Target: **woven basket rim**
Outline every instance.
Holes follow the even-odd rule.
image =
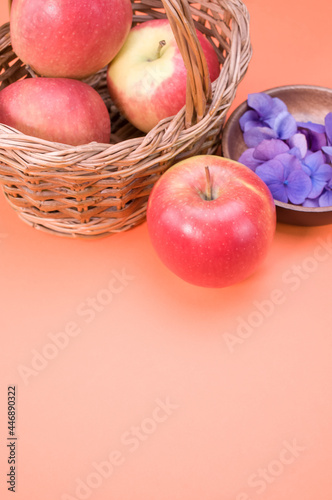
[[[3,133],[16,134],[18,139],[24,137],[33,144],[39,143],[59,151],[89,151],[93,153],[107,150],[110,154],[116,153],[119,148],[119,143],[112,144],[106,143],[93,142],[86,144],[73,147],[69,145],[37,138],[26,134],[22,134],[19,130],[12,128],[0,123],[0,129]],[[167,124],[166,135],[168,130],[171,134],[171,128],[172,123],[182,122],[186,111],[186,105],[175,115],[161,120],[152,130],[142,137],[132,138],[121,141],[122,146],[127,146],[131,148],[135,148],[146,147],[161,127]],[[222,81],[224,74],[229,70],[227,62],[228,55],[226,58],[226,64],[221,65],[220,73],[217,79],[211,85],[211,96],[212,98],[209,110],[198,122],[186,127],[181,127],[178,138],[181,142],[181,137],[187,134],[189,130],[196,133],[204,124],[204,120],[210,119],[213,114],[213,109],[217,109],[218,102],[222,89],[218,89],[218,82]],[[249,14],[244,4],[238,0],[229,0],[229,7],[233,1],[237,6],[242,5],[244,19],[247,14],[249,26]],[[248,39],[249,46],[248,57],[250,60],[252,51],[250,44],[250,40]],[[3,24],[1,28],[7,27],[10,28],[10,21]],[[13,1],[9,0],[9,9]],[[183,4],[187,5],[186,0]],[[160,0],[164,3],[166,0]],[[200,46],[198,39],[197,44]],[[49,154],[45,151],[46,156]]]
[[[238,85],[246,73],[252,53],[249,30],[249,12],[241,0],[202,0],[201,4],[190,0],[149,0],[143,5],[144,0],[132,0],[136,20],[141,23],[140,9],[146,13],[152,5],[154,9],[164,6],[163,16],[172,21],[174,35],[185,56],[188,75],[187,90],[187,103],[177,114],[161,121],[148,133],[142,136],[128,135],[112,144],[94,142],[77,146],[73,146],[50,141],[23,134],[17,130],[0,123],[0,182],[3,186],[7,200],[23,220],[31,225],[53,233],[73,236],[100,237],[105,233],[118,232],[134,227],[145,219],[147,200],[154,183],[176,161],[198,154],[213,154],[221,140],[220,136],[227,112],[235,96]],[[199,22],[209,38],[216,34],[218,56],[222,63],[220,74],[211,86],[203,68],[205,58],[196,35],[195,25]],[[13,62],[14,55],[10,43],[10,23],[6,22],[0,29],[0,59]],[[16,61],[14,71],[10,65],[0,68],[0,82],[6,79],[4,87],[26,75],[26,70]],[[202,18],[193,20],[190,10],[194,4],[202,10],[195,11],[195,16],[200,14]],[[225,33],[216,32],[217,28],[224,29]],[[150,11],[148,15],[153,17],[155,12]],[[157,18],[161,15],[158,9]]]

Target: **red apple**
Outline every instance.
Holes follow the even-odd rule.
[[[192,284],[207,287],[226,287],[242,281],[256,271],[266,256],[274,235],[276,226],[276,215],[275,206],[271,193],[263,181],[247,167],[234,161],[213,155],[201,155],[184,160],[171,167],[157,182],[152,191],[148,202],[147,215],[147,224],[152,243],[160,258],[167,267],[182,279]]]
[[[89,85],[78,80],[58,78],[28,78],[11,84],[0,92],[0,122],[14,128],[27,135],[33,136],[51,141],[72,145],[85,144],[94,141],[107,144],[110,140],[110,117],[106,106],[99,94]]]
[[[111,62],[108,69],[107,78],[110,95],[126,118],[137,128],[146,133],[154,127],[162,119],[176,114],[186,103],[186,78],[187,72],[170,25],[167,19],[155,19],[136,26],[131,30],[123,46],[117,56]],[[214,81],[220,73],[220,67],[216,53],[212,45],[198,30],[197,35],[206,58],[211,80]]]
[[[10,19],[10,28],[12,44],[14,51],[24,63],[28,64],[39,75],[51,77],[84,78],[96,72],[108,64],[120,49],[128,34],[132,23],[132,9],[130,0],[22,0],[13,0]]]

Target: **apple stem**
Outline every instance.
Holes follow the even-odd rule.
[[[212,199],[212,187],[210,170],[208,166],[205,166],[206,178],[206,191],[205,196],[206,194],[206,200],[211,201]]]
[[[165,40],[161,40],[160,42],[159,40],[159,45],[157,51],[157,58],[160,58],[161,53],[161,49],[166,45],[166,41]]]
[[[37,78],[38,76],[29,65],[26,65],[26,69],[33,78]]]

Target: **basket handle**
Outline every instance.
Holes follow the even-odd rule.
[[[12,4],[12,0],[10,0],[8,1],[9,7],[9,12],[10,14]]]
[[[177,43],[185,64],[187,71],[187,80],[186,99],[185,122],[186,129],[198,122],[204,117],[207,104],[211,99],[212,95],[210,76],[204,53],[197,37],[194,23],[188,2],[188,0],[162,0],[163,5]]]

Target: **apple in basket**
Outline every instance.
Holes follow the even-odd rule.
[[[0,123],[10,126],[29,136],[33,136],[50,141],[71,145],[86,144],[93,141],[109,144],[111,127],[110,118],[106,105],[96,90],[87,84],[78,80],[61,78],[41,78],[30,78],[14,82],[0,92]]]
[[[132,28],[125,42],[117,56],[110,63],[107,74],[108,89],[112,98],[120,110],[135,127],[146,133],[154,127],[162,119],[176,114],[186,103],[186,76],[187,72],[168,19],[156,19],[144,22]],[[200,32],[196,30],[198,38],[203,50],[209,70],[211,81],[215,80],[221,71],[217,55],[212,45]]]
[[[156,183],[149,198],[147,210],[147,225],[152,244],[163,263],[180,278],[194,285],[218,288],[229,286],[244,280],[255,272],[265,258],[274,236],[276,225],[276,209],[271,193],[263,181],[247,167],[232,160],[212,155],[200,155],[179,162],[166,171]]]
[[[51,77],[64,77],[81,79],[95,73],[107,65],[120,49],[130,30],[132,22],[132,9],[130,0],[22,0],[13,0],[10,18],[10,31],[13,50],[24,63],[29,65],[39,75]]]

